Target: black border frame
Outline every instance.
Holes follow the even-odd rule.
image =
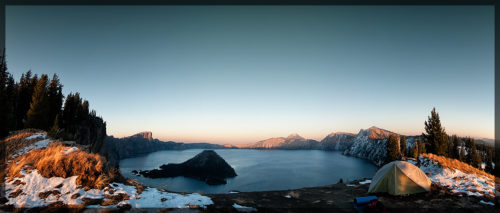
[[[500,0],[405,0],[217,0],[213,1],[205,0],[0,0],[0,49],[4,49],[6,36],[5,31],[6,22],[5,9],[6,6],[53,6],[60,5],[67,6],[90,5],[100,6],[151,5],[193,5],[204,6],[233,5],[237,6],[278,5],[284,6],[291,5],[349,5],[372,6],[388,6],[392,5],[399,6],[423,6],[430,5],[435,6],[442,5],[447,6],[458,5],[467,5],[471,6],[478,5],[490,5],[494,6],[494,44],[495,42],[494,51],[494,80],[495,84],[494,95],[495,100],[494,123],[494,127],[495,155],[500,158],[500,120],[500,114],[496,107],[500,105],[500,101],[497,97],[500,93],[500,86],[496,83],[500,82],[499,67],[495,65],[500,61],[500,43],[498,39],[500,32],[500,6]],[[499,201],[499,196],[494,195],[497,205]],[[500,168],[496,167],[495,174],[499,174]],[[5,51],[0,51],[0,55],[5,53]],[[500,188],[496,187],[497,193]],[[497,182],[499,177],[496,176]],[[0,159],[4,162],[5,159]]]

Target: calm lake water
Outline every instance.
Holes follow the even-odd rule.
[[[304,150],[262,150],[240,149],[216,149],[215,151],[234,168],[238,176],[226,179],[228,183],[224,185],[211,186],[195,179],[182,177],[150,179],[132,174],[131,170],[148,170],[158,168],[161,164],[174,163],[181,163],[193,157],[204,150],[201,149],[192,149],[177,151],[160,151],[151,153],[146,156],[124,159],[120,163],[121,172],[125,177],[136,180],[148,186],[165,188],[171,191],[180,192],[226,193],[232,190],[245,192],[252,191],[261,191],[293,189],[334,184],[341,178],[345,181],[373,176],[378,169],[375,165],[366,160],[343,155],[338,151]]]

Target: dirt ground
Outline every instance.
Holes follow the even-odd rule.
[[[348,183],[356,186],[349,186],[343,183],[319,187],[280,191],[252,192],[243,192],[231,194],[206,194],[214,201],[214,205],[210,206],[201,212],[224,212],[231,211],[236,212],[232,205],[236,203],[243,206],[255,208],[260,212],[356,212],[353,206],[354,197],[367,196],[373,195],[367,193],[369,184],[359,184],[359,180]],[[482,199],[475,197],[464,196],[460,197],[447,192],[444,189],[433,186],[432,192],[403,196],[394,196],[386,194],[375,194],[380,202],[386,207],[387,212],[495,212],[500,212],[498,208],[480,203],[480,200],[489,201],[494,201],[491,199]],[[290,198],[284,197],[290,194]]]

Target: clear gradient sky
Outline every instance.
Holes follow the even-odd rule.
[[[424,122],[434,106],[440,114],[442,123],[450,135],[494,138],[494,6],[226,6],[12,6],[6,6],[6,50],[9,70],[18,81],[22,73],[30,69],[35,73],[57,73],[64,85],[63,94],[78,91],[107,122],[108,135],[120,137],[147,130],[152,131],[155,138],[185,142],[244,143],[297,133],[304,137],[320,140],[331,132],[340,131],[357,132],[373,125],[403,134],[419,134],[424,131]]]

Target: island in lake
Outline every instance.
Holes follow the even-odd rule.
[[[237,175],[234,169],[221,157],[213,150],[205,150],[194,157],[180,164],[174,164],[172,163],[161,165],[159,169],[140,171],[139,174],[149,178],[164,178],[181,176],[194,178],[205,182],[210,185],[218,185],[227,183],[225,178],[236,177]]]

